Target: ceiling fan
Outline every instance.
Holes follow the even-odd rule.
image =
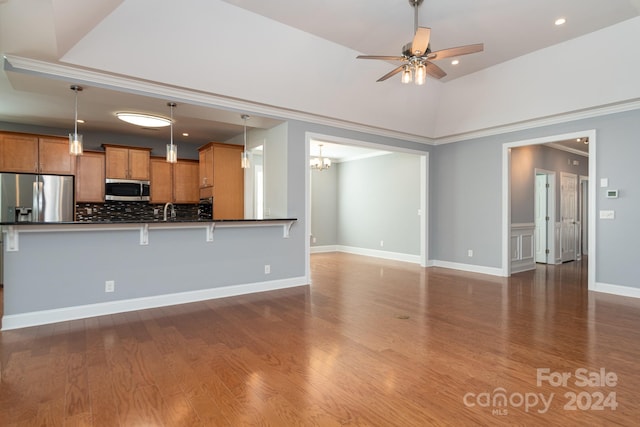
[[[373,59],[391,61],[403,61],[404,63],[383,76],[376,81],[380,82],[386,80],[398,73],[402,72],[401,82],[406,83],[411,83],[415,73],[415,82],[418,86],[424,84],[427,75],[434,78],[440,79],[447,75],[443,70],[431,61],[474,53],[483,51],[484,47],[482,43],[462,46],[432,52],[429,45],[431,29],[430,28],[418,26],[418,9],[424,0],[409,0],[409,4],[414,8],[414,37],[412,41],[403,46],[402,52],[402,56],[360,55],[356,57],[359,59]]]

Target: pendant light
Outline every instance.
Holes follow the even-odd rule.
[[[250,168],[250,154],[247,150],[247,138],[246,121],[251,117],[248,115],[244,114],[240,116],[244,121],[244,149],[241,155],[241,168],[245,169]]]
[[[176,103],[170,102],[166,104],[170,107],[170,144],[167,144],[166,149],[166,161],[169,163],[177,163],[177,146],[173,142],[173,108],[176,107]]]
[[[74,129],[74,133],[69,135],[69,151],[70,155],[78,156],[83,154],[83,137],[80,133],[79,135],[77,130],[78,116],[78,108],[77,106],[78,92],[83,90],[83,88],[77,85],[73,85],[69,88],[75,92],[75,108]]]

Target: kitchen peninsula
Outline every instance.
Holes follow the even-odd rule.
[[[273,254],[295,253],[295,246],[289,236],[296,231],[296,218],[257,220],[229,220],[117,221],[59,223],[2,223],[5,236],[5,274],[3,330],[135,310],[303,285],[307,284],[304,275],[292,276],[290,257]]]

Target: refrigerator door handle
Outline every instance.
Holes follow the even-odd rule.
[[[38,178],[33,184],[33,221],[39,222],[44,220],[41,217],[43,213],[43,183]]]

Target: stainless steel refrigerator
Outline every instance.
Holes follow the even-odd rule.
[[[70,222],[74,220],[74,176],[9,173],[0,173],[0,222]]]

